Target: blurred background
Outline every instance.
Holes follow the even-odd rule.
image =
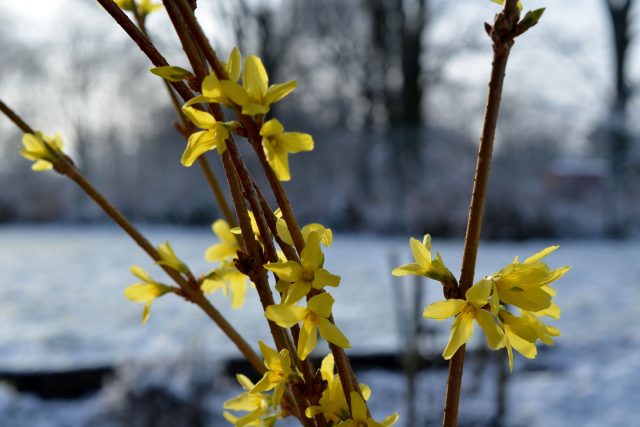
[[[327,252],[327,268],[343,278],[334,313],[354,346],[350,353],[363,381],[373,387],[372,408],[378,417],[399,410],[403,426],[439,425],[447,369],[439,357],[450,324],[419,321],[423,306],[441,296],[434,284],[391,279],[390,269],[409,260],[407,237],[430,233],[452,272],[458,270],[490,66],[491,46],[482,26],[499,8],[487,1],[455,2],[444,0],[200,0],[197,14],[222,58],[235,46],[262,57],[272,82],[298,79],[299,89],[272,109],[288,130],[313,133],[316,150],[291,156],[292,182],[285,184],[302,223],[320,222],[336,231],[335,245]],[[640,391],[640,333],[633,322],[640,312],[634,303],[640,296],[640,157],[637,84],[640,73],[637,0],[583,0],[578,4],[529,0],[525,8],[548,7],[540,25],[516,42],[508,69],[476,276],[491,274],[517,255],[525,257],[553,243],[562,246],[548,261],[554,267],[570,264],[573,269],[559,285],[563,318],[555,323],[563,333],[554,347],[542,349],[536,361],[517,358],[513,376],[505,372],[506,354],[485,353],[474,345],[466,369],[461,426],[629,426]],[[231,371],[243,368],[232,345],[192,307],[170,297],[156,302],[148,325],[139,325],[140,307],[123,299],[122,290],[134,281],[127,268],[137,263],[161,277],[136,247],[107,222],[102,212],[68,181],[52,173],[35,174],[18,154],[21,136],[12,123],[0,117],[0,378],[0,426],[226,426],[220,414],[223,401],[237,392]],[[183,168],[178,161],[185,145],[173,127],[174,116],[159,78],[149,73],[150,63],[95,1],[26,0],[22,2],[0,1],[0,97],[36,129],[63,134],[69,153],[89,179],[157,244],[169,239],[179,255],[201,274],[211,268],[201,255],[216,239],[208,227],[220,215],[199,170]],[[220,294],[211,298],[252,342],[267,336],[254,295],[241,312],[233,312]],[[165,13],[150,14],[147,24],[151,36],[172,65],[188,67]],[[248,149],[246,160],[259,182],[266,182]],[[223,175],[215,153],[209,156],[221,180]]]

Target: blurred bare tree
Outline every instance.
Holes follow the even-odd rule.
[[[609,206],[608,232],[613,237],[622,237],[625,233],[628,220],[622,200],[628,191],[627,187],[629,167],[629,154],[631,138],[628,121],[628,104],[633,91],[627,75],[629,52],[633,34],[632,30],[633,18],[632,14],[633,0],[604,0],[609,15],[612,40],[614,90],[608,115],[604,126],[606,147],[612,181],[611,192],[612,202]]]

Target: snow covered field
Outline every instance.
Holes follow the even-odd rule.
[[[229,380],[202,374],[225,358],[236,355],[236,351],[196,308],[172,297],[155,301],[148,325],[138,323],[142,307],[123,299],[123,289],[136,280],[128,271],[130,264],[139,264],[160,280],[164,274],[152,265],[138,248],[117,230],[106,226],[17,226],[0,228],[0,371],[55,370],[102,365],[123,366],[118,379],[95,397],[69,402],[43,402],[0,385],[0,427],[116,426],[137,424],[101,414],[123,406],[123,395],[152,382],[188,397],[193,379],[212,379],[216,392],[209,391],[204,405],[215,414],[221,412],[222,401],[235,392]],[[640,242],[616,242],[587,240],[556,242],[489,242],[481,244],[477,275],[490,274],[519,254],[523,258],[550,244],[560,243],[562,247],[547,260],[551,266],[572,265],[572,270],[558,284],[558,302],[563,310],[563,318],[555,323],[563,332],[556,345],[531,362],[516,358],[516,370],[507,383],[507,425],[517,427],[532,426],[638,426],[637,405],[640,400],[640,330],[636,321],[640,313]],[[398,253],[401,262],[409,261],[408,238],[338,235],[327,255],[326,268],[344,278],[336,292],[335,319],[352,342],[351,354],[396,350],[399,343],[393,300],[394,285],[390,273],[390,253]],[[182,258],[199,274],[208,268],[201,255],[214,241],[209,229],[186,229],[167,227],[143,227],[154,244],[168,239]],[[366,372],[359,379],[372,385],[374,414],[403,409],[404,380],[398,373]],[[251,342],[268,336],[255,297],[250,298],[243,310],[233,312],[221,295],[214,295],[211,300]],[[419,375],[418,387],[421,410],[427,417],[438,419],[446,372],[424,372]],[[492,364],[481,377],[481,398],[470,400],[461,407],[473,414],[492,411],[495,369]],[[435,240],[434,248],[440,251],[452,271],[458,271],[462,242]],[[435,324],[443,331],[432,351],[439,352],[443,347],[449,323]],[[429,300],[441,296],[434,283],[425,283]],[[200,357],[191,357],[192,363],[176,362],[191,352]],[[208,425],[226,425],[218,416]],[[466,383],[473,383],[470,372],[465,377]]]

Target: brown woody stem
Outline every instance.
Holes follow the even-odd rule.
[[[509,54],[514,41],[519,14],[517,7],[517,0],[506,0],[503,11],[496,15],[495,23],[490,32],[493,43],[493,61],[482,131],[479,147],[475,176],[466,231],[459,288],[456,297],[464,299],[465,292],[471,287],[473,282],[485,203],[488,186],[493,149],[505,74]],[[458,422],[458,413],[465,353],[465,346],[461,346],[450,361],[444,409],[443,427],[456,427]]]

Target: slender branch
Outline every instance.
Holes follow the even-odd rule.
[[[36,132],[26,123],[11,109],[0,99],[0,111],[6,115],[13,123],[25,133],[29,133],[32,134]]]
[[[128,16],[120,9],[120,7],[111,0],[97,0],[112,17],[139,47],[142,51],[156,67],[161,67],[169,65],[165,58],[159,52],[153,44]],[[176,91],[184,100],[188,100],[193,97],[193,93],[184,82],[169,82]]]
[[[494,26],[490,28],[490,36],[493,42],[493,61],[482,131],[477,159],[477,163],[466,231],[460,281],[456,298],[464,298],[465,293],[471,286],[473,282],[485,203],[489,179],[493,148],[508,57],[516,35],[519,13],[517,7],[517,0],[507,0],[504,7],[503,11],[496,15]],[[450,361],[444,410],[443,427],[456,427],[458,422],[458,413],[465,353],[465,346],[461,346]]]
[[[140,231],[127,220],[125,216],[106,199],[81,173],[66,156],[58,156],[56,160],[55,169],[72,180],[117,224],[155,261],[162,260],[156,249]],[[246,341],[203,295],[196,283],[190,282],[177,272],[165,266],[160,266],[180,287],[189,300],[197,304],[223,331],[258,372],[265,373],[265,368],[263,362]],[[0,100],[0,110],[4,113],[22,130],[28,133],[33,133],[33,129]]]

